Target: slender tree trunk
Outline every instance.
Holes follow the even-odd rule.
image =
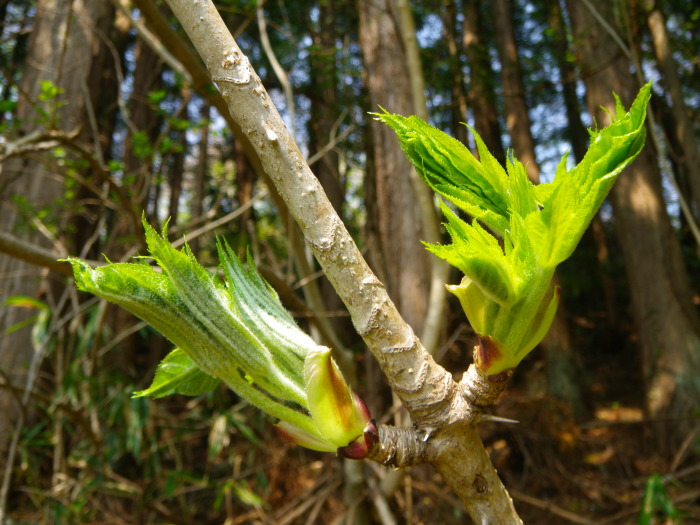
[[[646,146],[632,165],[620,176],[611,193],[611,198],[619,242],[623,252],[645,376],[647,405],[651,415],[671,419],[678,429],[700,404],[700,392],[695,375],[700,357],[700,323],[691,300],[691,291],[678,240],[670,223],[662,193],[661,178],[653,149],[648,140]],[[599,126],[608,125],[611,117],[605,110],[615,113],[615,102],[612,92],[616,92],[625,104],[629,104],[640,86],[630,74],[630,64],[608,32],[583,2],[569,0],[567,4],[573,25],[577,55],[587,90],[588,105]],[[596,12],[614,28],[615,16],[612,3],[601,0],[590,1]]]
[[[524,164],[528,176],[533,183],[538,184],[540,180],[539,168],[535,155],[534,141],[531,132],[531,124],[527,107],[526,95],[522,75],[513,26],[513,16],[511,0],[491,0],[495,38],[501,63],[501,76],[505,107],[506,122],[515,156]]]
[[[204,213],[204,208],[205,194],[207,186],[207,178],[209,170],[209,132],[210,128],[209,124],[211,107],[207,102],[203,102],[200,111],[200,121],[203,123],[199,134],[200,138],[197,157],[198,161],[195,173],[195,179],[193,185],[193,196],[191,204],[191,212],[194,219],[200,218]],[[190,241],[190,246],[194,254],[199,254],[200,241],[198,237]]]
[[[30,39],[28,54],[21,83],[22,90],[30,98],[20,97],[15,118],[20,124],[17,134],[24,135],[49,127],[70,131],[82,128],[92,131],[86,113],[92,71],[105,49],[99,35],[108,31],[113,22],[111,4],[102,0],[41,0],[37,3],[35,23]],[[52,176],[52,168],[30,157],[9,159],[2,167],[4,193],[0,199],[0,231],[21,232],[24,240],[45,247],[53,248],[50,242],[31,225],[31,216],[24,215],[12,203],[14,198],[19,198],[35,209],[46,207],[51,210],[56,200],[63,195],[64,186]],[[23,295],[49,300],[62,289],[62,281],[47,282],[43,270],[0,253],[1,301],[10,296]],[[0,338],[0,360],[3,370],[14,384],[24,388],[28,363],[32,362],[33,354],[30,325]],[[6,449],[19,409],[7,390],[0,390],[0,463],[6,459]],[[0,326],[4,329],[26,320],[35,312],[5,307],[0,309]],[[63,91],[46,103],[38,102],[48,114],[41,114],[35,105],[44,81],[51,82]]]
[[[333,3],[328,0],[321,0],[319,7],[319,27],[312,37],[314,45],[309,57],[313,84],[309,94],[311,98],[311,114],[309,122],[310,153],[315,153],[328,144],[340,113],[337,94],[336,41]],[[342,215],[342,207],[344,200],[344,189],[339,173],[337,152],[333,149],[329,151],[313,166],[313,170],[337,212]]]
[[[572,146],[572,151],[577,162],[581,160],[587,151],[589,143],[589,136],[581,118],[582,110],[576,90],[577,77],[573,62],[569,59],[570,53],[566,27],[561,7],[559,0],[547,0],[548,23],[552,31],[552,50],[560,73],[563,99],[568,123],[567,130],[569,141]]]
[[[482,0],[464,0],[464,27],[463,44],[469,66],[469,104],[474,116],[474,127],[484,141],[489,150],[501,164],[505,165],[505,150],[503,146],[498,118],[494,84],[495,77],[491,64],[486,27],[484,21]]]
[[[12,51],[0,57],[0,68],[2,81],[0,81],[0,100],[4,102],[9,101],[12,93],[10,79],[14,79],[19,66],[25,61],[25,53],[30,31],[26,30],[31,22],[31,17],[30,13],[33,6],[27,2],[22,11],[22,15],[19,17],[19,26],[18,35],[13,44]],[[9,4],[9,0],[3,0],[0,9],[0,28],[7,26],[7,8]],[[4,112],[0,112],[0,125],[4,122],[5,116]],[[1,193],[3,184],[0,183],[0,191]],[[6,59],[9,54],[10,60]]]
[[[452,104],[450,109],[451,119],[451,131],[452,135],[466,145],[468,141],[467,127],[463,124],[467,122],[467,97],[465,91],[465,82],[462,65],[461,47],[457,40],[457,6],[454,0],[444,0],[443,5],[440,11],[443,24],[443,34],[445,38],[449,55],[449,68],[453,73],[451,91]]]
[[[182,194],[185,165],[185,152],[187,148],[185,133],[179,133],[178,141],[182,146],[182,151],[177,151],[172,155],[171,164],[169,170],[169,180],[170,192],[168,216],[171,223],[174,227],[177,223],[177,218],[180,208],[180,199]]]
[[[658,2],[650,0],[644,0],[644,7],[648,10],[647,21],[657,62],[660,70],[663,74],[662,81],[666,88],[671,100],[671,114],[674,122],[673,129],[675,138],[680,147],[681,153],[680,162],[683,166],[690,192],[687,199],[692,202],[691,207],[696,221],[700,221],[700,151],[698,147],[697,135],[690,117],[690,113],[685,104],[685,100],[678,74],[678,65],[674,59],[669,43],[665,21]]]
[[[236,168],[235,173],[236,189],[238,206],[242,206],[249,202],[252,197],[254,185],[256,180],[256,173],[245,152],[241,141],[234,139],[232,143],[233,152],[233,156]],[[245,228],[252,219],[253,211],[251,207],[241,216],[241,223]]]
[[[371,247],[375,264],[380,266],[388,289],[398,309],[417,333],[422,330],[425,313],[424,303],[428,293],[428,265],[425,251],[417,240],[422,239],[420,210],[416,205],[416,198],[409,174],[412,167],[401,150],[392,131],[387,127],[373,121],[370,126],[374,150],[374,178],[367,183],[374,186],[369,194],[375,196],[375,201],[368,203],[368,225],[375,230],[376,245]],[[397,15],[394,0],[360,0],[360,39],[367,77],[366,78],[372,107],[376,109],[381,106],[389,111],[404,114],[414,113],[405,53],[397,24]]]
[[[572,56],[567,35],[567,29],[559,0],[547,0],[548,20],[553,33],[553,51],[561,77],[562,91],[568,124],[566,128],[574,157],[577,163],[582,160],[588,148],[589,142],[589,135],[581,118],[582,110],[576,90],[577,77],[573,61],[568,57]],[[600,270],[602,290],[605,297],[606,321],[610,335],[616,333],[618,315],[615,299],[615,284],[609,274],[609,252],[604,225],[598,213],[592,221],[590,231],[591,235],[585,235],[581,242],[591,242],[595,245],[594,249]]]
[[[128,187],[136,208],[141,209],[146,207],[149,190],[148,174],[150,170],[152,159],[146,148],[155,142],[161,122],[161,118],[149,102],[149,94],[161,88],[162,82],[163,63],[157,54],[146,44],[142,38],[137,37],[134,48],[135,65],[133,83],[133,89],[127,106],[128,114],[129,133],[125,142],[123,160],[126,174],[135,178],[135,183]],[[137,133],[139,138],[134,138]]]

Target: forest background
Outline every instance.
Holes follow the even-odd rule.
[[[488,450],[526,523],[627,523],[637,521],[643,501],[652,502],[658,518],[700,520],[700,378],[696,377],[700,348],[700,231],[700,112],[700,7],[690,0],[454,1],[410,3],[401,0],[293,2],[268,1],[215,3],[300,144],[323,187],[403,315],[438,361],[458,377],[467,368],[476,339],[455,298],[447,298],[442,285],[461,279],[424,250],[419,241],[445,240],[433,205],[413,175],[392,131],[373,121],[367,113],[381,108],[407,115],[415,113],[473,148],[473,140],[463,122],[471,124],[502,163],[511,149],[535,182],[550,180],[562,153],[581,160],[588,143],[587,127],[606,124],[614,90],[628,107],[644,80],[655,79],[646,148],[623,174],[572,258],[559,269],[563,301],[549,336],[519,369],[494,412],[521,423],[479,425]],[[25,523],[463,523],[463,506],[430,470],[395,471],[307,451],[282,442],[264,417],[224,388],[198,398],[131,399],[132,392],[146,387],[170,343],[126,312],[75,291],[62,256],[120,261],[145,252],[140,213],[157,227],[170,218],[171,240],[185,236],[201,263],[214,266],[214,236],[224,236],[241,255],[249,247],[259,268],[303,327],[339,353],[345,372],[379,421],[409,424],[334,293],[313,261],[287,211],[188,42],[166,6],[145,0],[11,0],[0,3],[0,299],[0,473],[0,521]]]

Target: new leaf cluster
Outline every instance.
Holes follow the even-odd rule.
[[[450,289],[458,296],[473,327],[482,339],[489,338],[491,355],[485,356],[482,363],[485,373],[494,374],[514,366],[544,337],[556,310],[558,293],[551,284],[555,268],[570,256],[620,173],[640,152],[644,144],[646,107],[650,97],[651,85],[647,84],[641,90],[628,113],[616,96],[616,114],[612,116],[612,124],[600,130],[590,131],[590,147],[582,161],[572,169],[567,169],[567,154],[561,159],[552,182],[536,185],[528,179],[524,167],[517,159],[510,157],[505,168],[498,163],[477,133],[473,131],[480,161],[459,141],[414,116],[406,117],[385,112],[375,117],[395,130],[403,150],[422,178],[432,189],[468,217],[466,221],[442,200],[440,204],[447,221],[446,228],[452,240],[450,245],[426,245],[428,250],[462,271],[466,275],[461,285]]]

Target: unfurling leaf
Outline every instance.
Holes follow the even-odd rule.
[[[556,266],[569,257],[621,171],[637,156],[644,144],[646,107],[650,98],[651,85],[647,84],[641,90],[629,112],[625,112],[618,98],[614,123],[599,131],[591,132],[591,146],[583,160],[572,170],[566,169],[566,156],[560,161],[553,182],[536,186],[527,179],[522,163],[510,158],[505,170],[493,158],[478,135],[473,132],[481,161],[476,159],[464,145],[414,116],[406,117],[385,113],[375,116],[395,131],[402,148],[424,181],[437,193],[470,216],[470,222],[466,222],[445,204],[441,205],[452,241],[451,245],[427,245],[428,250],[461,270],[466,276],[460,285],[448,287],[458,297],[469,320],[482,342],[477,349],[477,364],[485,374],[492,375],[514,367],[543,339],[551,324],[558,304],[559,290],[551,282]]]
[[[276,419],[280,428],[298,443],[313,449],[346,453],[346,448],[365,438],[365,431],[370,419],[362,403],[345,383],[327,349],[320,351],[315,342],[298,327],[273,290],[262,278],[249,259],[247,270],[225,242],[219,241],[217,246],[224,277],[223,281],[199,265],[187,246],[181,252],[171,246],[164,231],[161,237],[144,221],[149,251],[161,269],[161,273],[146,264],[110,264],[93,269],[79,259],[70,259],[78,288],[120,305],[153,326],[177,346],[160,364],[151,387],[133,395],[159,397],[174,393],[197,395],[213,389],[220,380],[241,396]],[[367,448],[354,446],[351,452],[357,458],[366,456]],[[309,364],[317,361],[324,364],[318,367]]]

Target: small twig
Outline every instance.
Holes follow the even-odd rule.
[[[173,71],[181,76],[186,84],[192,84],[192,78],[190,74],[179,60],[173,56],[159,38],[147,27],[142,18],[135,18],[132,12],[132,8],[128,0],[112,0],[112,2],[129,20],[131,25],[148,46],[158,55],[160,59],[170,67]]]
[[[265,0],[258,0],[257,5],[257,17],[262,47],[283,89],[285,96],[292,137],[297,140],[296,121],[296,114],[292,88],[288,75],[277,59],[268,37],[263,6]]]
[[[48,268],[53,271],[66,275],[72,275],[72,270],[69,264],[57,260],[63,256],[42,248],[32,243],[27,242],[8,233],[0,231],[0,252],[32,264]]]
[[[600,522],[595,521],[595,522],[572,512],[566,510],[550,502],[528,495],[516,490],[511,489],[510,493],[514,499],[547,511],[554,515],[558,516],[576,524],[585,525],[596,525]]]
[[[31,222],[35,226],[36,230],[44,236],[44,238],[51,242],[54,250],[61,254],[66,254],[61,256],[64,257],[68,256],[69,252],[67,248],[49,229],[38,216],[33,217]]]
[[[398,468],[421,464],[430,461],[431,457],[435,452],[432,448],[429,434],[414,427],[397,427],[385,425],[380,425],[378,429],[379,438],[378,442],[369,452],[367,458],[387,466]]]
[[[397,522],[391,510],[385,497],[377,485],[376,481],[372,478],[369,478],[368,482],[370,490],[370,496],[380,521],[384,525],[396,525]]]
[[[122,341],[131,335],[148,326],[145,322],[141,321],[128,328],[123,330],[100,348],[96,351],[97,358],[101,359],[107,352],[117,345]]]
[[[181,238],[172,242],[172,247],[178,247],[192,240],[232,221],[241,215],[258,201],[264,198],[268,195],[268,191],[264,189],[239,208],[216,220],[212,221],[197,229],[187,233],[186,238]]]
[[[683,459],[685,458],[688,451],[692,445],[696,442],[696,438],[700,432],[700,423],[693,428],[693,429],[686,437],[674,456],[673,460],[670,467],[670,472],[675,473]]]
[[[319,499],[325,500],[330,494],[340,486],[342,480],[337,476],[333,476],[333,480],[328,476],[324,476],[318,480],[314,486],[305,492],[288,505],[276,512],[273,517],[277,525],[286,525],[292,522],[298,517],[302,515]]]
[[[355,129],[355,125],[351,125],[342,131],[340,135],[333,135],[327,144],[325,145],[310,157],[307,161],[309,167],[318,161],[329,152],[331,151],[351,133]]]

